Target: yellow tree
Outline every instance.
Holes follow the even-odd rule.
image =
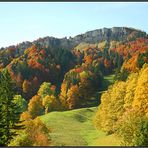
[[[50,141],[51,140],[47,137],[49,137],[48,135],[50,131],[51,130],[44,125],[46,124],[42,124],[44,123],[39,119],[39,117],[38,117],[33,120],[29,120],[31,121],[26,122],[26,127],[25,131],[27,135],[28,139],[30,139],[34,147],[35,146],[48,146]]]
[[[56,93],[52,90],[51,89],[51,85],[52,87],[51,83],[45,82],[43,82],[40,87],[38,91],[38,95],[42,97],[42,98],[46,96],[46,95],[50,95]]]
[[[124,100],[126,89],[126,83],[121,81],[122,82],[116,82],[113,86],[108,89],[108,91],[103,94],[101,98],[101,103],[99,107],[99,109],[96,115],[95,120],[95,124],[98,129],[102,128],[101,129],[106,132],[111,133],[114,131],[114,126],[119,117],[123,114],[124,110],[123,105],[124,107]]]
[[[48,128],[47,128],[45,124],[41,121],[39,117],[38,117],[33,120],[32,119],[28,120],[25,123],[24,121],[25,127],[25,129],[21,131],[19,131],[19,135],[15,137],[16,138],[12,141],[11,142],[9,146],[46,146],[50,145],[51,141],[49,135],[49,133],[52,131]]]
[[[79,107],[79,103],[82,101],[79,99],[79,96],[80,94],[78,85],[75,85],[71,86],[72,87],[68,90],[67,97],[68,97],[66,103],[67,101],[68,108],[71,109],[78,108]]]
[[[145,114],[147,114],[148,112],[148,65],[144,65],[140,72],[136,88],[135,93],[133,104],[134,109],[135,108],[139,108],[138,109]]]
[[[136,86],[137,84],[138,77],[138,73],[132,73],[128,78],[128,80],[126,82],[127,85],[126,90],[126,94],[124,100],[125,101],[124,108],[131,108],[132,107],[132,103],[134,99]]]
[[[34,118],[42,114],[43,114],[43,110],[42,101],[41,97],[37,95],[33,96],[31,100],[29,102],[28,107],[28,111],[30,115]]]
[[[127,109],[125,113],[121,116],[120,121],[119,119],[116,125],[116,133],[120,138],[121,140],[121,144],[127,146],[148,146],[148,118],[147,118],[141,113],[137,110],[132,108],[133,109]]]
[[[53,95],[48,96],[50,95],[48,95],[44,97],[42,103],[42,104],[45,108],[45,114],[46,114],[51,111],[56,110],[58,107],[58,101],[57,101],[55,96]]]
[[[67,97],[67,86],[66,82],[63,82],[61,86],[60,100],[60,101],[62,104],[63,108],[68,109],[68,107],[66,103]]]
[[[22,113],[20,117],[21,122],[22,121],[26,121],[32,119],[32,116],[28,113],[30,112],[26,111]]]

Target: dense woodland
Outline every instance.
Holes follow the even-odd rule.
[[[31,43],[25,50],[19,49],[19,46],[12,46],[0,50],[0,133],[0,145],[3,146],[11,145],[16,146],[41,146],[50,145],[51,141],[49,134],[52,130],[44,125],[40,119],[39,116],[55,111],[62,111],[100,105],[94,120],[94,125],[97,129],[102,130],[108,134],[116,133],[122,140],[122,145],[138,146],[148,146],[148,74],[148,39],[147,35],[143,34],[139,30],[139,34],[134,30],[126,36],[126,40],[118,39],[103,40],[95,43],[82,41],[70,49],[59,47],[41,45],[42,39],[37,42]],[[104,76],[107,76],[114,73],[114,84],[109,86],[109,83],[104,80]],[[98,93],[103,91],[103,93]]]

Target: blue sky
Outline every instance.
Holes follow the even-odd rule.
[[[38,39],[39,37],[52,36],[60,38],[65,37],[74,36],[88,31],[105,27],[124,26],[131,27],[143,30],[148,33],[148,3],[144,3],[136,2],[138,3],[124,2],[114,2],[110,3],[106,2],[105,3],[101,2],[53,2],[46,3],[44,2],[28,2],[30,3],[24,2],[0,2],[0,47],[5,47],[10,45],[17,44],[23,41],[32,41]]]

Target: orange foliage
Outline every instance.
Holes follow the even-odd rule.
[[[148,51],[148,39],[140,38],[138,38],[134,41],[130,41],[127,43],[118,45],[116,48],[110,49],[117,52],[121,55],[128,56],[128,52],[129,53],[132,55],[139,54],[137,53],[142,53],[146,51]]]
[[[128,60],[128,61],[123,64],[123,66],[126,70],[136,72],[139,70],[137,63],[138,55],[136,55],[134,56]]]
[[[91,64],[93,60],[92,55],[87,55],[89,56],[85,56],[84,59],[85,63],[87,64]]]
[[[77,107],[78,107],[79,99],[79,89],[78,85],[74,85],[70,87],[72,88],[69,89],[67,96],[68,94],[67,104],[69,109],[73,109]]]
[[[38,63],[36,58],[32,59],[31,58],[28,62],[28,65],[33,68],[39,69],[43,71],[44,71],[44,66],[42,64]]]
[[[34,45],[32,46],[26,50],[26,52],[28,55],[28,60],[29,58],[28,63],[29,67],[34,68],[40,69],[40,70],[44,71],[45,68],[44,65],[40,64],[38,61],[39,60],[43,60],[46,54],[46,51],[44,49],[40,50],[38,49],[36,45]]]
[[[131,71],[135,72],[139,69],[138,67],[138,63],[137,58],[138,60],[138,55],[142,53],[148,52],[148,39],[142,38],[138,38],[134,41],[130,41],[124,44],[121,44],[116,47],[117,48],[110,49],[117,52],[125,58],[123,59],[127,58],[128,60],[128,56],[130,53],[131,57],[128,61],[126,61],[124,62],[123,67],[129,71]],[[145,60],[146,63],[148,60],[147,58],[143,59]]]
[[[27,136],[31,141],[34,147],[35,146],[48,146],[50,141],[48,137],[49,132],[51,132],[50,129],[47,128],[39,118],[35,118],[37,119],[31,120],[25,123]]]
[[[32,117],[34,118],[42,114],[43,110],[42,101],[40,96],[36,95],[34,96],[33,96],[31,100],[29,102],[28,106],[28,110]]]
[[[28,113],[30,112],[26,111],[22,113],[20,117],[20,120],[23,120],[21,121],[25,120],[26,121],[32,119],[32,116]]]

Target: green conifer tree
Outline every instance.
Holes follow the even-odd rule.
[[[17,129],[21,128],[20,124],[18,127],[17,123],[19,122],[19,113],[17,111],[17,107],[13,100],[14,92],[15,89],[14,84],[12,81],[9,73],[8,70],[4,69],[0,74],[0,145],[3,146],[7,146],[14,135],[16,135],[15,129]]]

